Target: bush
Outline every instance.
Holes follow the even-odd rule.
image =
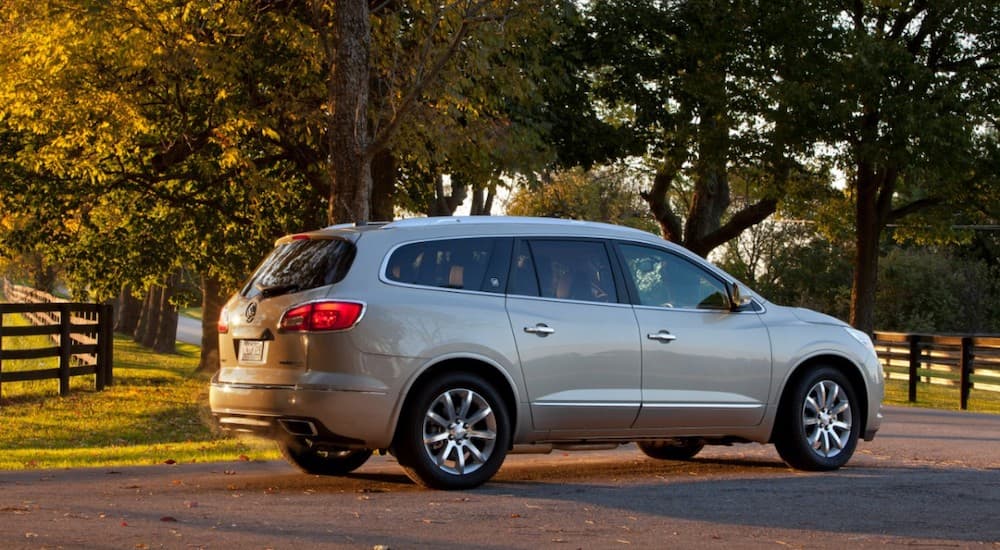
[[[958,257],[954,254],[932,248],[894,248],[880,260],[879,287],[876,302],[876,326],[881,330],[912,332],[995,333],[1000,331],[1000,269],[981,260]]]

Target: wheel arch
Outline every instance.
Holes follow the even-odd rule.
[[[849,359],[837,354],[828,353],[812,356],[802,361],[789,373],[782,386],[776,415],[776,419],[783,418],[789,405],[789,390],[800,379],[819,367],[829,366],[837,370],[846,377],[853,387],[860,408],[862,427],[867,425],[869,412],[868,392],[861,368]],[[772,425],[769,442],[774,442],[776,431],[780,423],[776,420]]]
[[[499,366],[480,357],[459,356],[443,358],[429,364],[415,377],[405,390],[405,397],[400,404],[394,416],[393,437],[393,445],[398,436],[400,415],[409,408],[411,401],[419,388],[444,374],[457,372],[473,374],[482,377],[496,389],[504,403],[510,422],[512,443],[518,428],[518,401],[514,384],[507,373]]]

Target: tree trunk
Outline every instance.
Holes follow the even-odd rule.
[[[123,334],[134,334],[136,330],[141,312],[143,303],[132,294],[130,285],[125,285],[120,293],[115,305],[115,322],[114,331]]]
[[[472,200],[470,210],[470,215],[476,216],[485,215],[491,215],[495,186],[491,186],[485,187],[478,186],[473,188]]]
[[[880,235],[890,216],[892,197],[895,191],[898,170],[892,166],[884,166],[876,170],[874,162],[860,161],[858,166],[855,186],[856,196],[856,246],[849,321],[854,327],[871,335],[874,331],[875,301],[877,286]]]
[[[391,150],[383,149],[374,156],[371,167],[373,186],[371,201],[371,219],[381,221],[391,221],[394,217],[394,205],[395,183],[397,172],[396,162]]]
[[[446,196],[443,181],[443,175],[437,173],[434,177],[435,179],[434,184],[435,194],[433,202],[429,206],[429,210],[425,213],[429,216],[449,216],[453,215],[456,209],[465,201],[468,191],[468,187],[461,180],[460,176],[453,174],[451,176],[451,194]]]
[[[705,252],[702,243],[707,237],[719,229],[722,217],[726,212],[731,202],[727,168],[727,161],[729,153],[728,125],[721,122],[722,112],[712,112],[708,106],[699,125],[698,158],[696,163],[695,190],[685,225],[683,243],[687,247],[704,256]]]
[[[869,334],[873,334],[878,262],[878,243],[880,231],[876,209],[877,188],[871,174],[859,174],[857,184],[855,257],[851,296],[850,323],[856,328]]]
[[[147,291],[134,335],[134,340],[141,345],[145,347],[152,347],[155,340],[156,332],[156,328],[160,315],[159,308],[162,291],[162,287],[155,285],[150,287]]]
[[[162,287],[159,298],[159,314],[154,332],[153,350],[159,353],[175,353],[178,321],[178,309],[171,301],[181,278],[175,274],[168,279],[166,287]]]
[[[335,5],[336,46],[335,65],[328,92],[333,104],[332,122],[328,130],[333,173],[327,219],[330,223],[363,222],[369,219],[373,183],[369,150],[370,140],[368,118],[369,80],[369,61],[371,42],[368,0],[340,0]]]
[[[214,373],[220,368],[218,322],[225,299],[222,293],[222,286],[217,277],[209,275],[202,275],[201,282],[203,298],[202,303],[202,328],[200,361],[197,370],[199,372]]]

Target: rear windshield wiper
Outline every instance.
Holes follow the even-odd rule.
[[[300,288],[298,284],[284,284],[268,285],[256,284],[255,286],[260,292],[262,297],[265,298],[284,294],[296,291]]]

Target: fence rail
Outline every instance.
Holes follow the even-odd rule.
[[[890,378],[905,378],[908,382],[908,400],[916,401],[919,381],[958,386],[961,409],[967,410],[971,389],[1000,391],[1000,337],[968,335],[961,336],[882,332],[875,332],[874,344],[885,371]]]
[[[5,298],[13,303],[0,303],[0,383],[48,379],[58,379],[60,396],[68,395],[70,377],[95,374],[95,386],[98,391],[113,383],[113,326],[111,305],[69,302],[27,287],[14,285],[5,279],[3,287]],[[58,356],[60,365],[56,368],[3,372],[3,361],[44,358]],[[54,345],[27,349],[11,350],[4,348],[5,338],[47,335]],[[6,326],[5,315],[21,314],[31,322],[31,326]]]

